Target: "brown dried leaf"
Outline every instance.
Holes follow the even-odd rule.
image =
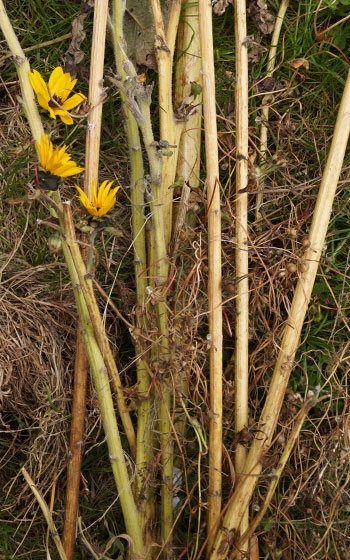
[[[258,63],[262,57],[263,55],[267,50],[267,48],[262,45],[258,42],[257,41],[249,40],[248,51],[248,61],[253,64]]]
[[[214,0],[213,4],[212,2],[214,13],[218,15],[222,15],[225,11],[228,5],[233,3],[233,0]]]
[[[309,68],[309,62],[307,59],[303,58],[296,58],[291,61],[287,62],[294,68],[297,69],[301,68],[305,68],[307,71]]]
[[[283,85],[280,81],[275,80],[273,77],[269,76],[266,77],[258,80],[255,86],[256,91],[260,94],[263,93],[271,92],[282,89]]]
[[[269,34],[273,32],[275,24],[275,16],[274,16],[268,12],[267,5],[264,0],[248,0],[247,5],[247,13],[252,19],[255,24],[260,31],[265,34]]]
[[[81,4],[81,10],[79,15],[72,20],[72,38],[68,49],[64,57],[65,62],[64,65],[64,71],[69,72],[72,76],[76,76],[77,72],[77,65],[84,59],[84,54],[80,47],[86,36],[84,29],[84,22],[87,16],[90,12],[92,8],[91,5],[91,1],[87,2],[83,0]]]
[[[134,64],[139,68],[148,68],[157,71],[157,63],[155,51],[155,32],[151,2],[140,2],[140,0],[126,0],[126,10],[124,24],[124,36],[127,47],[127,54]],[[162,12],[165,26],[166,28],[169,17],[170,3],[166,2],[162,4]]]

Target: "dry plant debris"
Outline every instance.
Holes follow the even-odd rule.
[[[274,28],[275,22],[275,17],[268,10],[267,3],[263,0],[248,0],[247,5],[247,14],[250,16],[257,27],[263,34],[268,34],[272,33]]]

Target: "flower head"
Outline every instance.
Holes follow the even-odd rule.
[[[51,118],[56,119],[57,114],[65,124],[73,124],[73,119],[66,111],[70,111],[87,98],[81,93],[76,93],[69,97],[78,79],[72,79],[69,73],[64,73],[62,67],[56,67],[51,74],[47,85],[39,72],[35,70],[29,73],[30,82],[37,96],[40,106],[49,112]]]
[[[79,198],[86,209],[92,216],[101,217],[105,215],[114,205],[116,201],[116,194],[120,187],[120,185],[111,189],[113,182],[104,181],[99,188],[98,193],[96,191],[96,182],[93,180],[91,192],[91,201],[79,186],[75,185],[79,193]]]
[[[77,166],[74,161],[71,160],[71,155],[65,151],[66,147],[65,144],[60,150],[57,146],[54,150],[52,142],[50,142],[47,135],[42,135],[40,143],[36,142],[36,145],[39,156],[41,167],[52,174],[61,177],[68,177],[82,172],[85,169]]]

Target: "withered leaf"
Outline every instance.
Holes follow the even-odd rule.
[[[64,71],[70,73],[74,77],[77,73],[77,65],[84,59],[84,54],[80,47],[86,36],[84,29],[84,21],[92,9],[91,5],[91,1],[87,2],[83,0],[81,4],[80,14],[72,20],[72,35],[71,42],[67,51],[64,56]]]
[[[260,31],[265,34],[269,34],[273,32],[275,24],[275,16],[274,16],[268,12],[267,3],[263,0],[247,0],[247,13],[252,19],[255,24]]]
[[[134,64],[139,68],[148,68],[157,71],[157,63],[155,51],[155,31],[152,8],[150,2],[140,2],[140,0],[126,0],[126,12],[124,22],[124,36],[128,55]],[[162,4],[162,11],[165,28],[167,26],[170,8],[168,1]]]
[[[233,0],[214,0],[214,2],[212,4],[214,13],[220,16],[224,13],[228,5],[233,3]]]
[[[309,69],[309,63],[307,59],[303,58],[296,58],[292,60],[287,63],[296,69],[303,68],[307,70]]]
[[[261,80],[260,78],[255,85],[255,90],[256,88],[257,93],[261,94],[262,93],[272,92],[281,89],[283,86],[281,82],[276,80],[272,77],[271,76],[267,76]]]
[[[248,50],[248,61],[253,64],[258,63],[262,57],[263,55],[267,50],[264,46],[260,44],[256,41],[251,40],[249,41]]]

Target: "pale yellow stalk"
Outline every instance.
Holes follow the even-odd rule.
[[[236,198],[235,227],[236,247],[235,252],[236,274],[236,285],[237,293],[235,301],[236,307],[235,332],[235,405],[234,409],[235,427],[235,432],[239,433],[243,428],[248,426],[248,385],[249,381],[248,360],[249,299],[248,266],[248,196],[247,192],[248,178],[248,49],[247,45],[246,0],[235,0],[235,45],[236,109]],[[235,466],[238,484],[240,482],[247,454],[245,446],[237,444],[235,452]],[[241,534],[245,532],[249,523],[249,513],[248,508],[243,517],[240,529]],[[242,550],[247,550],[246,546],[242,545]]]
[[[172,155],[163,157],[162,172],[162,196],[164,220],[164,231],[166,248],[168,249],[170,241],[172,229],[172,206],[173,192],[172,185],[175,179],[177,159],[178,155],[178,144],[183,123],[175,121],[172,98],[172,83],[173,61],[175,46],[175,42],[181,7],[182,0],[172,0],[167,32],[165,35],[163,18],[160,4],[160,0],[151,0],[156,36],[155,41],[155,45],[158,68],[159,105],[160,139],[170,144]]]
[[[21,470],[28,485],[32,491],[42,511],[58,551],[61,560],[68,560],[65,552],[57,530],[52,517],[52,514],[44,499],[29,474],[23,466]]]
[[[317,403],[317,399],[314,395],[307,398],[298,414],[297,418],[277,466],[271,475],[271,479],[265,497],[263,505],[256,516],[251,523],[248,530],[242,536],[237,544],[237,548],[241,550],[242,545],[255,531],[262,520],[270,504],[277,486],[286,464],[294,448],[297,439],[300,433],[302,426],[311,407],[314,407]]]
[[[285,325],[279,353],[265,404],[258,426],[266,437],[255,439],[249,452],[244,469],[246,477],[239,485],[224,517],[222,524],[226,531],[220,529],[215,542],[211,560],[225,559],[230,548],[227,542],[227,531],[233,531],[238,529],[244,512],[248,506],[262,467],[261,461],[271,442],[276,425],[296,353],[305,316],[314,284],[331,214],[332,206],[342,166],[350,130],[350,73],[349,71],[339,111],[327,163],[322,179],[319,193],[314,211],[309,237],[310,246],[305,252],[299,268],[299,277],[288,318]]]
[[[272,77],[276,64],[277,47],[282,26],[285,14],[289,4],[289,0],[282,0],[279,9],[276,19],[274,31],[272,36],[270,49],[268,55],[267,70],[268,76]],[[262,121],[260,131],[260,155],[261,153],[260,163],[263,167],[266,166],[267,143],[268,131],[267,125],[269,117],[269,104],[267,103],[262,106],[261,117]],[[263,200],[263,187],[260,185],[256,198],[256,220],[261,219],[261,211],[260,211]]]
[[[200,49],[200,42],[198,8],[198,3],[184,5],[178,31],[176,56],[178,60],[175,69],[175,91],[174,96],[175,106],[178,107],[183,101],[196,107],[184,123],[179,145],[176,176],[183,178],[184,182],[192,188],[197,188],[200,183],[200,151],[202,111],[202,94],[198,93],[195,99],[191,92],[192,86],[191,82],[201,87],[202,83]]]
[[[94,5],[94,18],[90,68],[89,91],[88,101],[90,109],[87,124],[86,159],[86,163],[84,189],[89,198],[91,197],[91,188],[93,180],[98,184],[98,175],[100,147],[102,111],[104,97],[103,84],[104,57],[105,51],[106,30],[108,10],[108,0],[97,0]]]
[[[222,304],[221,281],[221,224],[220,191],[217,140],[216,106],[215,99],[215,81],[212,24],[212,9],[210,3],[206,0],[199,0],[199,16],[202,62],[203,96],[203,106],[205,135],[206,175],[208,230],[208,299],[209,321],[210,359],[210,420],[209,443],[209,474],[207,531],[208,539],[208,553],[211,549],[221,510],[222,492],[222,356]]]

